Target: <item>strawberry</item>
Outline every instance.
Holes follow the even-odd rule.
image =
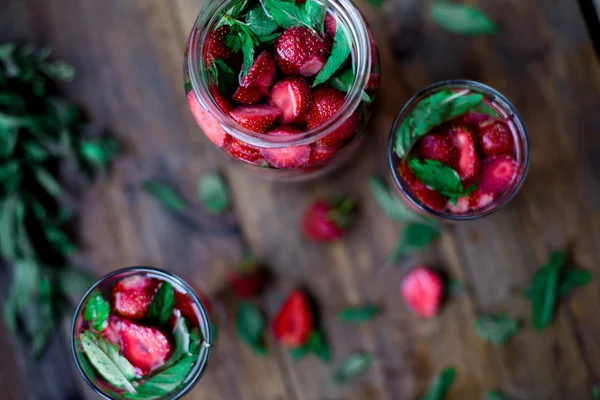
[[[479,210],[485,208],[495,200],[497,196],[496,194],[486,192],[478,188],[469,195],[461,197],[457,199],[456,205],[450,202],[447,203],[448,208],[451,212],[459,214],[467,212],[471,210]]]
[[[490,157],[505,154],[510,155],[514,154],[515,146],[513,136],[510,130],[506,124],[502,122],[493,122],[480,125],[479,146],[481,151],[485,157]]]
[[[328,37],[322,39],[306,27],[293,27],[286,30],[278,39],[276,45],[276,52],[277,62],[281,70],[287,75],[294,75],[313,76],[318,74],[326,63],[330,53],[332,45],[332,40]]]
[[[179,310],[182,316],[188,320],[192,326],[199,326],[199,320],[200,312],[197,306],[191,298],[186,294],[175,290],[175,308]]]
[[[123,279],[117,283],[112,292],[115,311],[122,316],[134,319],[139,319],[144,318],[148,309],[157,290],[160,285],[160,281],[141,275],[136,275]]]
[[[252,85],[247,87],[243,86],[239,86],[233,96],[233,100],[239,103],[250,105],[258,103],[265,96],[257,85]]]
[[[474,135],[472,130],[463,126],[454,126],[448,132],[455,146],[457,147],[459,156],[458,161],[455,168],[463,182],[467,184],[467,186],[476,182],[480,172],[481,162],[476,147]]]
[[[313,330],[314,324],[314,320],[310,304],[307,296],[302,290],[294,290],[287,298],[282,307],[274,318],[272,327],[276,339],[284,345],[290,347],[295,348],[300,347],[307,343]]]
[[[410,168],[407,162],[404,162],[398,167],[399,173],[415,196],[424,204],[430,208],[437,211],[442,211],[446,208],[447,200],[445,196],[434,190],[429,188],[418,179]]]
[[[229,113],[233,107],[230,101],[225,96],[221,94],[216,84],[211,84],[209,87],[210,92],[217,104],[225,113]]]
[[[262,133],[266,132],[273,124],[281,114],[281,111],[276,107],[268,105],[256,105],[252,106],[241,106],[234,109],[230,112],[231,117],[243,127],[255,132]]]
[[[371,74],[367,83],[366,88],[369,89],[378,89],[380,85],[380,74],[376,73],[377,74]]]
[[[483,193],[499,194],[506,190],[515,179],[517,171],[517,163],[515,159],[507,155],[499,155],[486,159],[483,164],[481,181],[479,184],[479,188]]]
[[[252,163],[256,162],[262,158],[261,150],[259,148],[238,140],[232,137],[231,139],[225,148],[227,152],[237,159],[245,161]]]
[[[333,241],[341,237],[344,233],[344,231],[353,220],[354,202],[348,199],[343,199],[334,203],[325,201],[317,201],[310,205],[304,214],[302,221],[302,229],[305,235],[314,242],[326,242]]]
[[[269,99],[269,104],[278,107],[282,112],[280,119],[280,124],[289,124],[298,123],[300,119],[308,112],[312,105],[311,91],[309,86],[304,78],[297,76],[285,78],[274,85],[271,91]]]
[[[109,318],[109,322],[107,327],[103,329],[101,333],[107,340],[116,345],[120,346],[120,323],[121,319],[117,316],[111,315]]]
[[[271,165],[277,168],[295,168],[306,164],[309,160],[311,150],[309,145],[302,145],[300,146],[292,146],[280,148],[261,148],[261,152],[267,162]],[[293,127],[282,125],[268,132],[267,135],[278,136],[286,136],[301,133],[300,130]]]
[[[448,210],[454,213],[459,214],[468,212],[470,210],[469,201],[469,196],[465,196],[457,198],[456,204],[455,204],[450,201],[448,201],[447,206]]]
[[[479,129],[480,124],[484,124],[489,121],[493,121],[493,117],[486,114],[471,111],[466,114],[452,121],[457,125],[463,125],[468,127],[472,129]]]
[[[238,298],[249,298],[261,293],[267,281],[267,275],[265,271],[259,268],[256,262],[250,258],[245,258],[238,266],[235,271],[230,272],[228,278],[230,287],[231,287]]]
[[[121,349],[123,354],[140,373],[143,376],[162,366],[166,361],[172,352],[173,348],[172,344],[168,337],[158,329],[137,324],[128,320],[120,320]]]
[[[209,113],[202,107],[193,91],[190,91],[187,96],[189,107],[197,123],[208,138],[212,142],[219,147],[225,146],[231,137],[227,134],[226,134],[215,116]]]
[[[455,166],[459,156],[458,150],[454,145],[452,138],[446,132],[440,131],[436,131],[425,136],[419,143],[417,147],[417,153],[421,159],[430,159],[439,161],[451,167]]]
[[[331,14],[328,13],[325,18],[325,29],[327,33],[332,39],[335,38],[336,33],[337,29],[337,21],[335,17]]]
[[[325,123],[336,115],[345,102],[345,93],[329,87],[322,87],[313,92],[313,105],[307,115],[307,125],[308,129],[313,129]],[[341,126],[321,140],[324,145],[330,146],[348,139],[357,132],[359,121],[357,114],[355,113],[347,117],[345,121]]]
[[[276,64],[274,55],[265,49],[257,58],[249,70],[248,74],[244,77],[240,86],[234,94],[233,99],[238,102],[246,104],[253,104],[257,103],[265,96],[269,94],[269,88],[273,85],[276,73]]]
[[[232,53],[231,49],[226,44],[228,35],[230,31],[230,26],[222,26],[208,35],[205,43],[204,52],[206,60],[217,59],[222,59],[226,60],[231,57]]]
[[[420,316],[430,318],[437,314],[444,292],[442,280],[437,273],[424,266],[419,266],[410,271],[404,278],[401,285],[401,292],[405,300],[412,309]]]
[[[308,163],[310,165],[314,165],[322,162],[329,159],[335,155],[343,146],[341,143],[334,144],[329,147],[320,140],[312,144],[311,154]]]

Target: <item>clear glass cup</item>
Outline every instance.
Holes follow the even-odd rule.
[[[184,61],[184,81],[188,102],[197,121],[203,131],[219,126],[230,137],[227,142],[214,143],[242,165],[254,171],[258,176],[272,180],[289,181],[306,180],[323,174],[334,169],[352,157],[358,148],[363,137],[365,127],[371,115],[379,84],[379,55],[377,45],[368,26],[361,13],[350,0],[319,0],[329,12],[348,26],[352,42],[352,50],[351,54],[356,79],[346,94],[345,103],[334,117],[314,129],[286,136],[277,136],[254,132],[241,126],[219,107],[210,91],[206,71],[209,67],[203,56],[203,50],[209,33],[215,30],[216,25],[222,17],[238,0],[210,0],[201,11],[189,36]],[[259,152],[263,149],[282,149],[290,147],[307,145],[311,147],[311,156],[316,150],[319,140],[335,132],[355,112],[358,116],[358,127],[352,137],[340,143],[327,159],[308,163],[296,168],[280,169],[268,164],[262,156],[251,162],[233,157],[233,143],[252,146]],[[371,102],[362,101],[366,93],[371,98]],[[198,118],[197,113],[202,113],[202,119]]]
[[[190,372],[174,390],[162,397],[152,397],[153,400],[173,400],[180,399],[194,387],[206,369],[214,342],[214,331],[216,327],[211,306],[203,295],[195,290],[181,278],[163,270],[152,267],[135,266],[117,270],[99,279],[86,293],[79,304],[75,312],[71,332],[71,346],[76,365],[83,378],[91,388],[105,399],[111,400],[128,399],[124,395],[126,391],[117,388],[105,381],[89,362],[84,352],[78,335],[90,324],[83,317],[85,309],[92,294],[99,290],[108,299],[113,288],[120,280],[137,275],[144,275],[162,281],[169,282],[177,292],[184,294],[190,299],[198,319],[202,342],[198,358]]]
[[[514,197],[521,187],[527,174],[530,162],[530,147],[528,133],[523,120],[514,106],[505,96],[493,88],[480,82],[468,80],[448,80],[434,83],[413,95],[400,111],[396,118],[391,130],[388,143],[388,155],[393,183],[405,203],[413,210],[427,217],[446,222],[455,222],[468,221],[484,217],[496,211],[505,205]],[[403,162],[411,155],[411,148],[407,151],[405,157],[399,158],[395,151],[396,141],[396,132],[414,108],[423,100],[442,90],[458,91],[467,90],[471,93],[483,94],[485,101],[497,111],[505,121],[512,133],[515,145],[515,153],[517,164],[517,171],[509,187],[489,204],[483,208],[460,213],[453,212],[448,209],[444,211],[437,211],[428,206],[412,193],[407,183],[400,174],[398,167]]]

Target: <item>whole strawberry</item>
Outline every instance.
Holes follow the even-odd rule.
[[[343,199],[335,202],[317,200],[308,208],[304,215],[302,222],[302,229],[305,235],[314,242],[328,242],[333,241],[343,236],[345,230],[353,221],[355,206],[353,201],[349,199]]]
[[[307,294],[301,290],[297,289],[292,292],[287,298],[279,311],[273,321],[272,327],[275,338],[281,343],[286,346],[292,348],[300,347],[307,343],[313,330],[314,324],[314,317]]]
[[[407,303],[415,313],[423,317],[430,318],[436,315],[439,309],[444,293],[444,288],[442,280],[436,272],[424,266],[419,266],[410,271],[404,278],[401,285],[401,292]]]
[[[329,37],[321,38],[311,30],[305,27],[293,27],[286,30],[279,38],[276,44],[276,52],[277,62],[282,72],[288,75],[292,75],[313,76],[318,74],[324,66],[328,60],[332,45],[332,41]]]
[[[230,26],[223,26],[218,29],[214,31],[209,34],[206,40],[204,50],[205,58],[208,62],[213,59],[224,59],[226,60],[231,57],[232,53],[231,49],[226,44],[228,35],[230,31]]]
[[[267,281],[267,275],[264,269],[259,268],[255,260],[251,257],[247,257],[241,262],[234,271],[230,272],[228,278],[229,284],[237,297],[242,298],[249,298],[260,294],[264,288]]]
[[[346,96],[344,92],[328,87],[323,87],[314,91],[312,95],[313,104],[307,114],[307,125],[308,129],[313,129],[325,123],[336,116],[344,104]],[[349,138],[357,132],[359,123],[358,115],[355,113],[345,117],[345,122],[334,131],[320,140],[321,144],[325,146],[332,146]]]

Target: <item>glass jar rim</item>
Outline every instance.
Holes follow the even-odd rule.
[[[209,314],[202,301],[193,288],[184,280],[178,276],[170,272],[155,267],[145,266],[131,266],[129,267],[121,268],[111,272],[98,279],[86,292],[79,303],[75,311],[71,328],[71,351],[75,361],[78,370],[88,385],[97,393],[108,400],[113,400],[96,385],[95,385],[85,372],[80,364],[79,358],[77,353],[75,336],[78,325],[78,317],[82,311],[82,307],[86,302],[93,291],[97,289],[102,283],[120,274],[135,273],[150,273],[160,275],[172,280],[176,281],[179,286],[186,290],[186,294],[191,296],[200,310],[201,316],[199,323],[201,324],[201,330],[204,337],[202,346],[203,350],[198,357],[198,364],[194,371],[189,372],[194,374],[180,391],[176,392],[174,396],[170,394],[169,400],[176,400],[180,399],[194,387],[205,371],[209,360],[213,343],[212,327]]]
[[[356,68],[355,81],[346,96],[346,100],[337,115],[316,128],[296,134],[281,136],[273,136],[255,132],[240,126],[227,114],[220,107],[212,96],[208,96],[208,101],[201,93],[211,93],[208,89],[209,85],[205,75],[201,73],[207,66],[202,53],[209,30],[218,22],[217,20],[230,5],[237,0],[226,0],[221,2],[215,1],[209,1],[203,8],[197,18],[190,35],[187,65],[194,94],[202,106],[217,119],[225,131],[238,139],[255,146],[270,148],[277,148],[310,144],[323,137],[342,126],[346,120],[345,116],[354,113],[362,101],[362,92],[367,86],[372,65],[372,59],[368,29],[360,11],[348,0],[319,0],[332,8],[336,14],[341,17],[349,28],[351,37],[356,49],[353,58]]]
[[[491,214],[505,206],[518,192],[525,180],[530,164],[530,143],[527,129],[522,117],[513,104],[502,93],[488,85],[477,81],[464,79],[453,79],[435,82],[423,88],[411,96],[397,115],[392,126],[388,140],[388,159],[393,179],[397,186],[410,202],[422,212],[429,214],[439,219],[455,222],[464,222],[478,219]],[[491,97],[500,104],[503,110],[507,111],[511,115],[519,133],[519,138],[523,143],[523,159],[517,160],[523,164],[518,181],[514,183],[510,193],[503,198],[497,205],[478,213],[468,214],[454,214],[435,210],[427,206],[417,199],[404,185],[404,179],[400,178],[396,165],[397,157],[394,148],[397,129],[413,106],[426,97],[444,88],[454,86],[463,86],[483,93]],[[410,148],[405,154],[410,154]]]

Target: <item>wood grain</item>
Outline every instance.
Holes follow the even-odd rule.
[[[81,203],[81,233],[86,248],[76,259],[100,274],[128,265],[155,264],[187,277],[214,297],[221,317],[221,337],[207,373],[188,398],[198,400],[338,400],[411,400],[424,390],[432,376],[446,366],[456,366],[459,375],[448,399],[479,399],[486,389],[499,387],[515,399],[587,399],[592,385],[600,381],[600,298],[598,280],[562,303],[554,324],[541,334],[531,327],[529,303],[518,294],[554,248],[569,248],[574,263],[600,276],[600,135],[600,68],[577,3],[554,0],[492,0],[472,2],[488,12],[499,24],[502,32],[490,37],[461,38],[444,32],[429,20],[425,1],[388,0],[380,10],[363,1],[357,2],[373,29],[381,50],[383,82],[376,115],[368,130],[369,138],[353,165],[328,178],[303,185],[286,185],[263,182],[231,164],[205,140],[188,112],[180,77],[185,39],[204,1],[178,0],[6,0],[0,4],[0,39],[15,39],[53,46],[56,56],[75,65],[80,77],[64,90],[126,144],[128,152],[117,162],[109,181],[93,186]],[[380,271],[402,228],[382,216],[368,190],[369,176],[387,175],[386,146],[388,132],[396,113],[413,92],[435,80],[467,77],[485,82],[509,96],[524,117],[532,140],[532,165],[525,186],[513,202],[495,215],[469,224],[448,226],[437,245],[402,262],[398,269]],[[273,316],[288,291],[297,284],[308,287],[321,306],[323,323],[335,350],[335,362],[356,349],[375,354],[375,362],[365,375],[340,388],[330,382],[331,369],[312,357],[296,363],[269,338],[269,357],[260,360],[237,340],[233,323],[235,303],[219,291],[228,267],[240,258],[246,246],[275,271],[278,283],[261,300],[267,314]],[[94,399],[81,387],[70,363],[65,336],[57,340],[42,367],[20,356],[0,329],[0,399]],[[468,292],[451,296],[439,318],[425,321],[413,317],[400,300],[397,287],[404,271],[419,263],[427,263],[466,283]],[[296,226],[304,209],[314,197],[347,194],[360,200],[362,219],[343,241],[327,246],[315,245],[302,238]],[[200,175],[217,170],[225,174],[234,194],[235,211],[219,218],[206,214],[196,200],[195,189]],[[492,347],[481,341],[470,328],[476,315],[503,312],[523,320],[523,330],[506,346]],[[173,183],[192,204],[186,218],[176,218],[140,190],[140,182],[151,178]],[[380,302],[387,311],[372,323],[360,328],[340,323],[336,315],[345,305]],[[36,374],[53,367],[73,372],[44,394]]]

